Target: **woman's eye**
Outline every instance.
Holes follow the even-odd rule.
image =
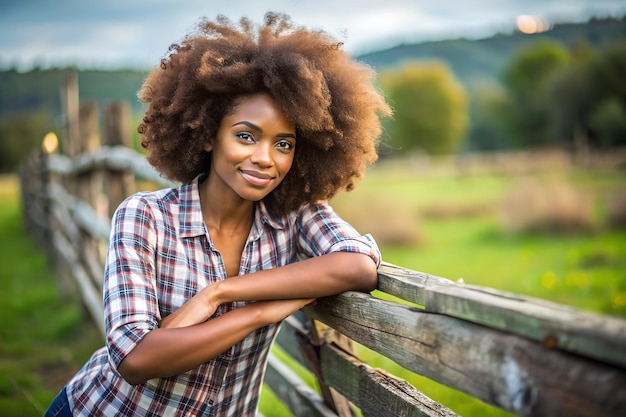
[[[291,150],[293,147],[293,146],[289,141],[283,140],[281,141],[279,141],[276,146],[281,149],[287,150]]]
[[[254,136],[251,134],[247,132],[238,132],[240,133],[236,133],[236,136],[244,141],[249,142],[254,142]]]

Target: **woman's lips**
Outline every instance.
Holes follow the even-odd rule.
[[[243,177],[249,182],[255,185],[259,186],[263,186],[269,184],[273,178],[271,175],[262,172],[251,170],[240,170]]]

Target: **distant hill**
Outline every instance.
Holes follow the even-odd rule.
[[[407,61],[420,60],[442,60],[447,62],[461,83],[467,85],[474,80],[485,79],[497,79],[503,68],[515,53],[523,46],[541,39],[557,40],[569,46],[581,40],[597,47],[619,39],[626,39],[626,18],[620,19],[593,19],[586,23],[574,24],[557,24],[549,31],[534,35],[525,35],[520,33],[502,34],[479,40],[460,39],[405,45],[357,56],[356,59],[369,63],[378,70],[382,70],[397,66]],[[47,109],[56,117],[61,113],[59,93],[63,69],[36,69],[23,73],[13,70],[0,71],[0,120],[20,112]],[[91,69],[79,71],[79,87],[81,100],[92,100],[101,104],[113,100],[127,100],[137,112],[142,108],[135,96],[147,72],[138,70],[124,70],[110,71]]]
[[[478,40],[460,39],[402,45],[388,49],[358,56],[358,59],[371,65],[379,71],[395,67],[409,61],[422,61],[439,60],[447,62],[459,81],[463,84],[467,85],[473,81],[485,79],[498,80],[503,69],[513,56],[523,47],[533,42],[544,40],[557,41],[567,46],[571,46],[578,42],[582,41],[597,47],[619,40],[626,40],[626,16],[620,19],[593,19],[586,23],[574,24],[567,23],[555,25],[551,30],[537,34],[529,35],[518,32],[506,35],[499,34],[492,37]]]
[[[13,114],[25,111],[48,109],[55,115],[59,115],[61,111],[60,90],[65,69],[35,69],[24,73],[13,70],[0,71],[0,85],[2,93],[0,97],[0,120]],[[114,71],[90,69],[90,70],[78,70],[79,92],[80,100],[86,101],[91,100],[102,104],[114,100],[122,100],[130,102],[135,110],[140,109],[141,105],[136,96],[137,92],[141,85],[146,73],[138,70],[118,70]]]

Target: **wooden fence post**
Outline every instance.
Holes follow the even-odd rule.
[[[335,330],[315,320],[309,319],[308,322],[310,342],[316,347],[316,358],[311,358],[311,355],[307,355],[309,363],[309,367],[314,370],[317,378],[319,387],[325,402],[330,407],[337,413],[339,417],[355,417],[355,410],[352,404],[344,397],[325,383],[322,374],[322,367],[319,356],[319,347],[326,343],[333,343],[347,353],[353,354],[352,345],[351,340]]]
[[[63,136],[60,149],[61,153],[71,158],[77,156],[79,152],[80,130],[78,73],[73,70],[66,70],[63,75],[61,91],[61,99],[63,114]],[[67,271],[68,266],[63,263],[57,263],[57,271],[60,281],[60,290],[62,297],[68,297],[75,287],[71,277],[71,273]],[[72,193],[76,193],[77,187],[75,179],[71,178],[65,178],[60,181],[65,182],[65,188]],[[63,227],[53,222],[49,225],[52,234],[58,233]],[[53,205],[52,200],[49,204]],[[54,210],[51,206],[50,210]]]
[[[100,147],[99,121],[98,108],[96,102],[85,102],[80,105],[79,110],[79,122],[80,140],[77,144],[77,149],[79,154],[90,153],[97,151]],[[81,174],[78,180],[77,192],[76,196],[93,207],[98,208],[98,199],[102,191],[102,176],[94,172]]]
[[[112,147],[115,146],[121,146],[132,148],[132,138],[130,129],[131,117],[131,110],[130,106],[127,102],[115,101],[106,105],[104,111],[104,145]],[[134,175],[130,172],[115,172],[109,171],[106,176],[106,194],[108,197],[108,206],[109,216],[112,216],[119,204],[134,191]]]
[[[40,228],[38,233],[38,237],[42,243],[48,260],[52,265],[56,264],[55,260],[51,229],[52,225],[51,207],[51,202],[49,198],[50,192],[51,176],[49,168],[49,162],[50,156],[43,148],[40,152],[40,171],[37,176],[41,189],[40,194],[45,197],[41,199],[42,203],[42,218],[41,220],[44,227]]]
[[[63,113],[63,119],[64,135],[61,148],[62,153],[68,156],[72,157],[78,154],[78,146],[80,133],[79,122],[79,97],[78,76],[75,71],[68,70],[64,73],[61,93],[61,97]]]
[[[78,150],[80,154],[94,153],[101,148],[101,141],[99,123],[99,110],[96,102],[90,101],[81,104],[79,107],[79,122],[80,140],[78,144]],[[76,196],[82,201],[88,204],[93,208],[95,212],[104,217],[108,216],[106,205],[106,198],[104,195],[104,175],[102,170],[90,170],[77,177],[77,184]],[[105,248],[99,240],[92,237],[86,233],[82,234],[83,243],[86,247],[84,253],[91,253],[96,255],[97,259],[103,262],[105,257]]]

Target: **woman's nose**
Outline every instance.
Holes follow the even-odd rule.
[[[263,166],[271,166],[272,162],[271,149],[271,145],[263,141],[259,141],[255,147],[254,151],[251,156],[251,161],[256,164]]]

